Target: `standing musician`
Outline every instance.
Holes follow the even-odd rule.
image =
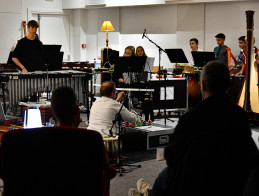
[[[246,72],[246,64],[245,66],[246,58],[246,46],[245,49],[243,52],[244,56],[243,54],[242,62],[243,61],[242,67],[239,73],[237,73],[241,75],[244,74],[245,76]],[[258,56],[259,52],[259,50],[256,46],[252,47],[254,48],[253,52],[255,55],[255,57]],[[255,43],[255,37],[253,37],[253,46]],[[246,37],[245,40],[246,42]]]
[[[197,38],[192,38],[191,40],[190,38],[189,44],[190,42],[190,47],[192,51],[198,51],[199,42]]]
[[[28,22],[27,30],[28,28],[28,35],[21,39],[17,44],[15,50],[14,50],[12,59],[14,63],[22,69],[22,72],[34,71],[35,69],[30,65],[29,60],[28,60],[32,52],[37,52],[42,50],[42,43],[38,38],[37,34],[36,33],[39,26],[38,22],[34,20],[32,20]]]
[[[239,53],[236,65],[235,65],[231,63],[229,63],[229,66],[232,67],[236,66],[238,75],[241,75],[243,70],[242,69],[245,63],[246,45],[246,37],[244,36],[242,36],[238,38],[238,44],[240,49],[240,53]]]
[[[256,63],[258,67],[259,65],[259,55],[258,53],[255,57],[256,59],[255,63]]]
[[[216,39],[218,46],[214,48],[214,52],[216,60],[222,63],[227,66],[228,66],[231,61],[230,62],[230,57],[228,51],[229,47],[224,44],[225,40],[225,35],[222,33],[220,33],[216,35]]]
[[[191,65],[194,65],[194,61],[192,55],[192,53],[190,52],[195,51],[196,52],[200,50],[198,50],[199,42],[197,38],[191,38],[189,42],[191,50],[192,51],[189,51],[188,56],[189,57],[188,60]]]

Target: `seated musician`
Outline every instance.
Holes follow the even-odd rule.
[[[129,83],[128,80],[129,80],[128,73],[123,73],[119,71],[115,72],[114,72],[113,76],[113,80],[116,84],[117,86],[121,86],[120,85],[125,83]],[[122,56],[127,57],[132,57],[136,56],[135,53],[135,47],[133,46],[127,46],[124,51],[124,55]],[[116,67],[116,64],[115,65]]]
[[[147,57],[147,56],[143,47],[142,46],[138,46],[136,49],[136,56],[143,56]]]
[[[109,130],[112,128],[113,122],[115,119],[116,114],[118,113],[121,107],[122,106],[120,102],[124,99],[125,95],[125,93],[124,92],[120,92],[117,97],[115,101],[116,91],[115,83],[106,81],[101,85],[100,92],[102,97],[94,102],[90,112],[90,116],[88,129],[95,130],[101,133],[102,134],[109,134]],[[120,113],[122,117],[123,120],[132,123],[137,122],[137,115],[136,115],[123,106]]]
[[[38,38],[36,33],[39,26],[38,22],[34,20],[32,20],[28,22],[28,28],[27,26],[28,31],[28,35],[20,40],[17,44],[15,50],[14,50],[12,59],[14,63],[22,69],[22,72],[34,71],[35,69],[30,64],[28,59],[31,53],[33,52],[37,52],[42,50],[42,43]]]

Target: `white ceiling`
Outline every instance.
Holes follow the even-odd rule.
[[[238,2],[259,1],[257,0],[130,0],[132,1],[126,0],[72,0],[74,1],[68,0],[63,0],[63,9],[87,9],[94,8],[115,7],[120,7],[135,6],[156,5],[177,4],[184,4],[189,3],[187,4],[196,3],[205,3],[226,2]]]

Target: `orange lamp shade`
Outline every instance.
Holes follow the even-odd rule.
[[[103,31],[114,31],[114,27],[113,27],[111,22],[109,21],[104,21],[100,30]]]

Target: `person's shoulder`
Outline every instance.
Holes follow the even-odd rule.
[[[189,122],[192,121],[197,115],[198,117],[201,110],[200,106],[199,105],[201,104],[198,104],[198,105],[191,109],[180,117],[181,122],[182,121],[187,121]]]
[[[43,45],[43,44],[40,40],[36,38],[35,40],[34,38],[34,40],[42,45]]]
[[[227,45],[223,45],[225,46],[222,46],[222,48],[231,50]]]
[[[28,39],[25,37],[23,37],[23,38],[19,40],[17,44],[22,44],[26,42],[27,42]]]

